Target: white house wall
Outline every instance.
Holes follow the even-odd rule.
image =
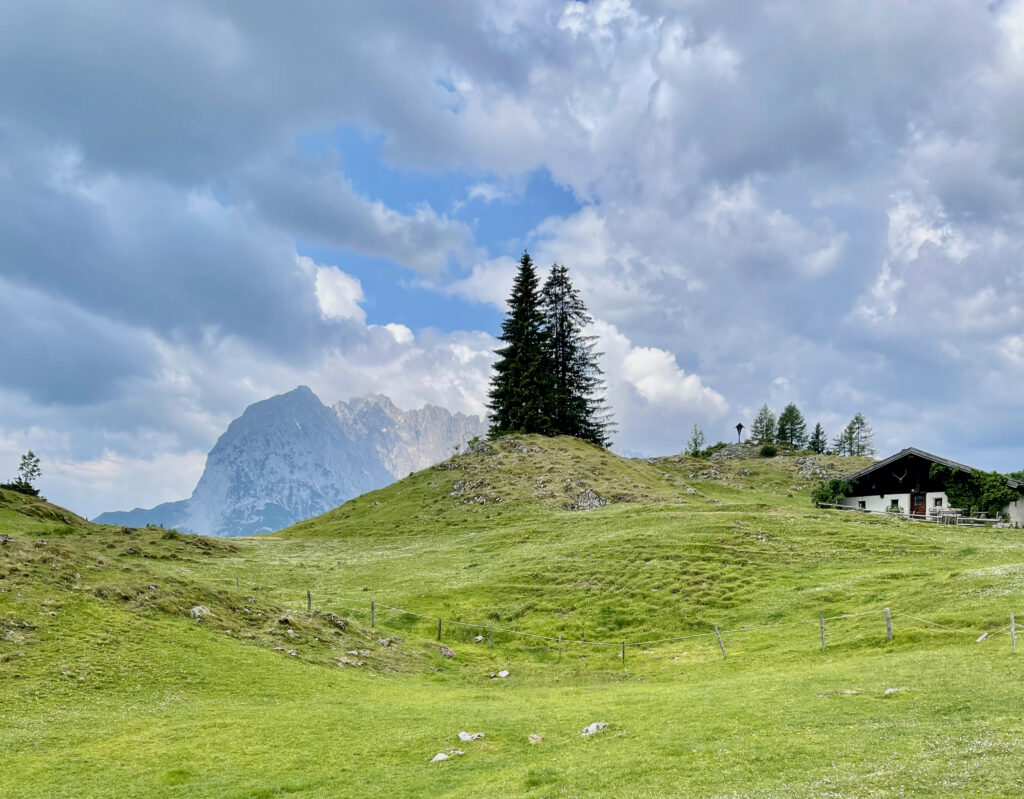
[[[871,495],[853,496],[844,498],[839,504],[854,508],[858,508],[861,501],[865,502],[865,509],[869,511],[882,512],[887,511],[893,499],[899,500],[899,506],[903,512],[909,512],[910,494],[887,494],[883,496],[875,494]]]
[[[885,512],[889,510],[892,500],[898,500],[900,511],[907,514],[911,510],[909,493],[881,495],[877,494],[846,497],[839,504],[850,507],[857,508],[862,500],[865,504],[865,510],[879,512]],[[948,507],[948,501],[945,492],[926,492],[926,509],[929,510],[935,507],[935,502],[937,498],[942,500],[942,507]],[[1020,512],[1024,515],[1024,504]]]

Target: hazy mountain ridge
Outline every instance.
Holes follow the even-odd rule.
[[[322,513],[361,493],[383,487],[398,478],[447,458],[459,444],[486,432],[486,424],[478,418],[430,405],[406,412],[396,407],[388,397],[379,394],[326,407],[308,387],[301,386],[292,391],[250,405],[224,432],[209,453],[204,471],[189,500],[164,503],[153,508],[100,514],[96,522],[137,526],[152,523],[210,535],[231,536],[265,533]]]

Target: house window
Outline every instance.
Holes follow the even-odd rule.
[[[943,499],[940,497],[936,497],[933,501],[933,506],[937,508],[942,507],[943,505]]]
[[[858,502],[858,508],[861,509],[866,509],[866,501],[862,500],[861,500],[859,501]]]
[[[899,503],[898,499],[891,499],[890,502],[890,509],[897,510],[899,509]]]

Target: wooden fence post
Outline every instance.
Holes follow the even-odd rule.
[[[625,667],[626,657],[626,645],[624,640],[621,645],[621,657],[623,665]]]
[[[824,616],[819,616],[820,624],[821,648],[823,652],[826,648],[825,620]]]
[[[1014,614],[1012,611],[1010,614],[1010,626],[1011,646],[1011,650],[1014,654],[1016,650],[1016,640],[1015,619]]]
[[[489,642],[489,648],[493,648],[493,625],[489,625],[489,634],[488,638]]]
[[[718,640],[722,652],[723,658],[726,658],[726,650],[721,636],[718,628],[714,625],[714,631]]]
[[[311,593],[309,589],[307,589],[307,612],[311,612]]]
[[[885,607],[884,610],[887,638],[891,642],[893,639],[893,632],[891,620],[891,615],[889,607]]]
[[[375,628],[375,601],[371,599],[371,629]]]
[[[440,642],[442,634],[442,619],[438,617],[437,624],[437,640]]]
[[[561,657],[562,651],[562,637],[560,634],[558,637],[558,653],[559,657]]]

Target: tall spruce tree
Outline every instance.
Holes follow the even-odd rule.
[[[542,310],[553,379],[547,401],[551,433],[569,435],[590,441],[602,447],[607,446],[611,418],[603,399],[604,381],[595,350],[596,337],[585,335],[583,331],[593,321],[572,282],[567,267],[554,263],[541,293]]]
[[[537,273],[529,254],[524,250],[508,303],[509,307],[499,338],[505,344],[498,349],[489,395],[491,416],[489,435],[493,438],[510,433],[551,434],[550,401],[553,373],[550,344],[542,308]]]
[[[769,444],[774,442],[776,430],[776,419],[774,414],[766,403],[758,412],[752,423],[750,439],[757,444]]]
[[[823,454],[827,451],[828,441],[827,436],[820,422],[815,425],[814,430],[809,440],[808,445],[811,450],[817,454]]]
[[[803,449],[807,443],[806,422],[802,413],[794,403],[788,403],[778,417],[776,439],[778,443],[791,449]]]

